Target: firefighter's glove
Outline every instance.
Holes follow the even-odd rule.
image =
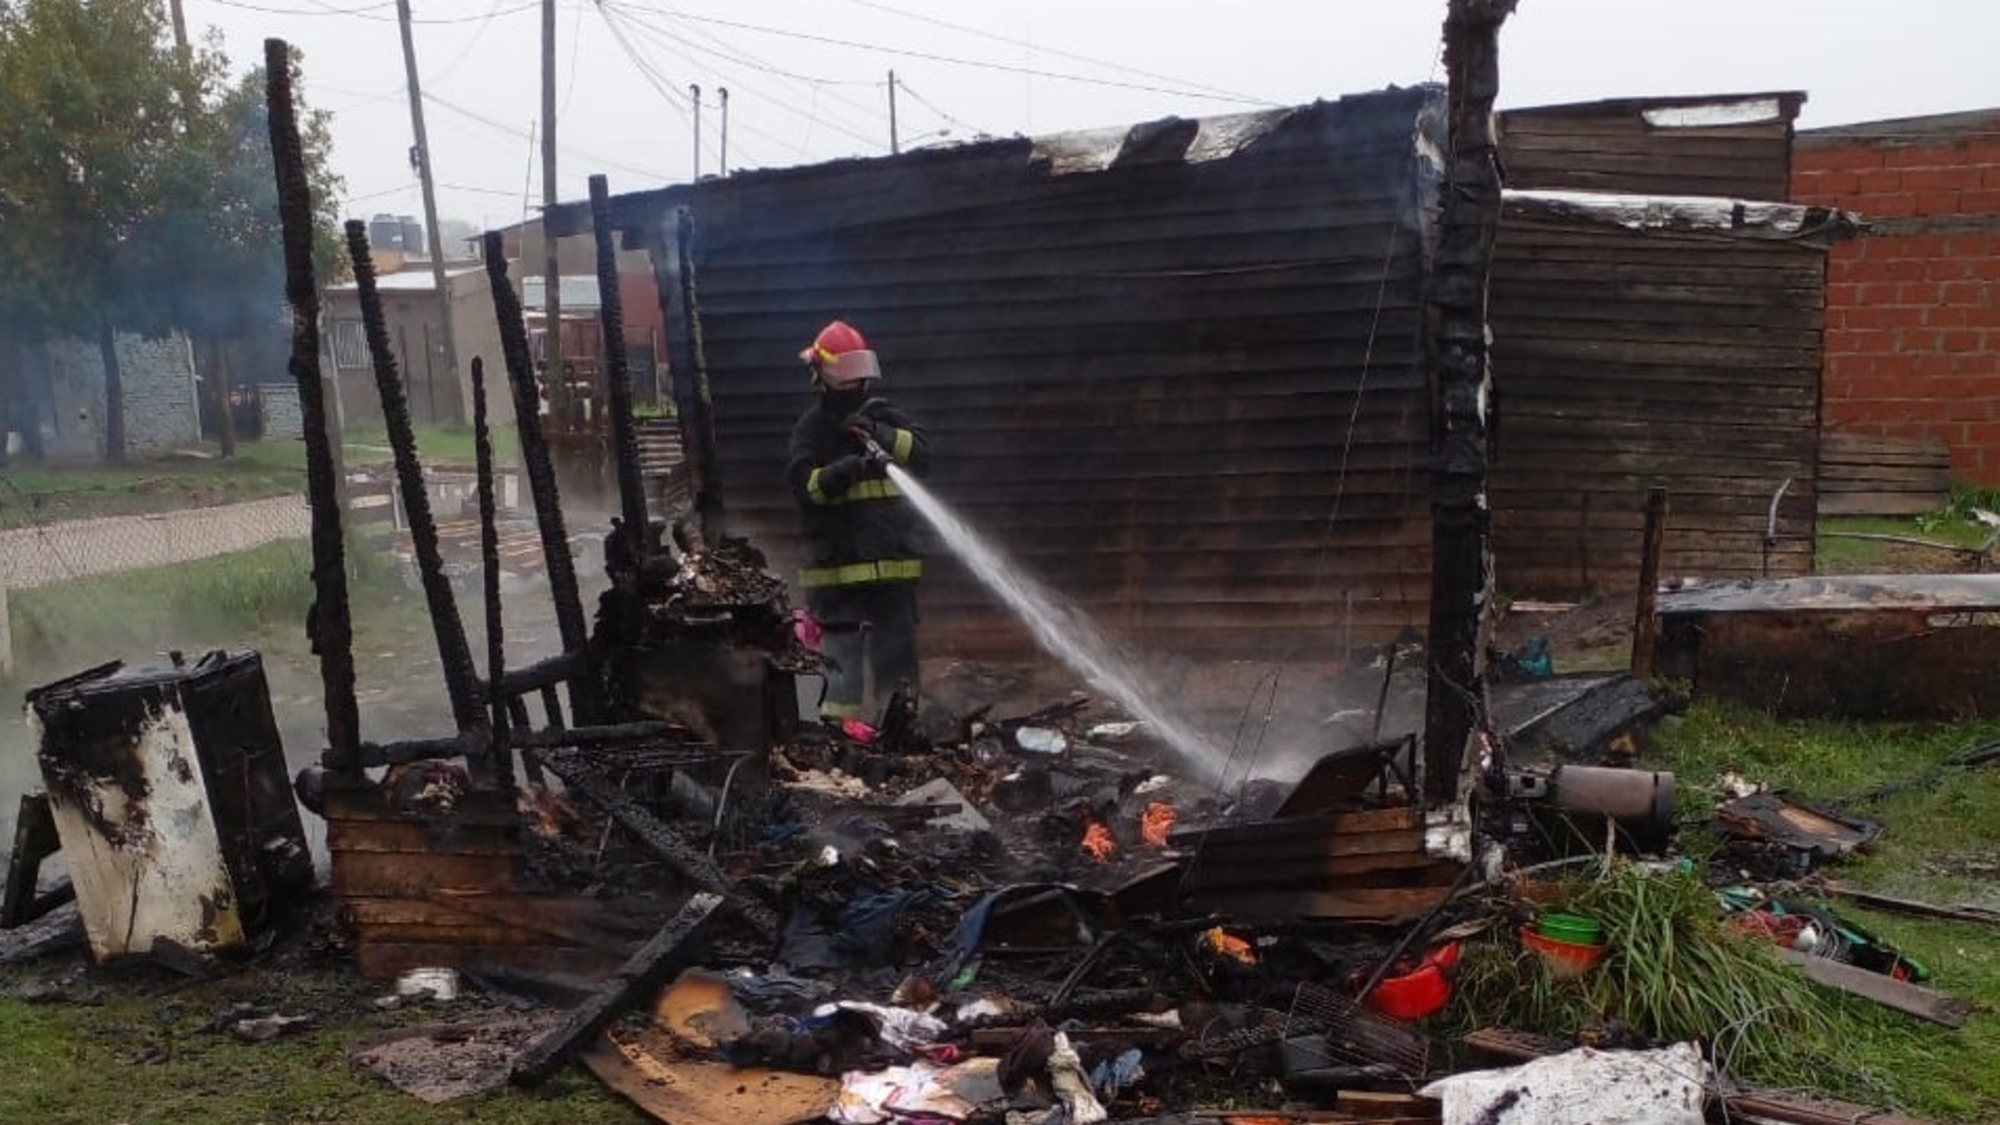
[[[862,456],[855,454],[842,457],[822,467],[819,473],[820,491],[831,497],[844,496],[856,483],[871,475],[869,462]]]
[[[885,450],[891,449],[895,446],[896,428],[888,423],[870,419],[864,416],[856,415],[848,420],[846,428],[864,449],[871,442]]]

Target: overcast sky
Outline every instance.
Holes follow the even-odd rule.
[[[687,180],[695,165],[689,84],[702,87],[701,172],[719,170],[718,87],[730,90],[728,164],[738,170],[889,151],[888,70],[898,76],[897,129],[904,147],[1228,112],[1442,79],[1439,42],[1445,0],[558,0],[559,167],[564,198],[582,197],[588,174],[607,173],[615,192]],[[2000,35],[2000,1],[1986,0],[1524,0],[1502,34],[1502,108],[1608,97],[1805,90],[1802,127],[2000,106],[2000,71],[1990,59]],[[491,228],[516,221],[541,199],[530,134],[539,117],[540,0],[414,0],[416,49],[443,215]],[[304,50],[306,97],[334,114],[335,166],[347,181],[347,213],[422,213],[408,154],[412,135],[393,0],[184,0],[191,29],[217,28],[238,70],[261,60],[263,38],[280,35]]]

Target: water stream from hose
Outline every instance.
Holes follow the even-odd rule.
[[[1222,781],[1226,763],[1222,754],[1188,719],[1162,703],[1150,689],[1136,661],[1080,611],[1031,578],[900,466],[891,464],[886,471],[901,492],[935,528],[948,547],[1027,624],[1039,645],[1143,722],[1193,779],[1214,786]]]

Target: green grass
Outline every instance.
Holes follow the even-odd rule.
[[[420,426],[415,431],[419,459],[426,469],[450,468],[470,471],[476,466],[475,437],[472,427]],[[350,427],[342,439],[348,466],[392,463],[392,452],[384,427],[378,425]],[[507,424],[493,428],[492,439],[496,465],[504,469],[518,462],[518,442],[514,426]]]
[[[302,539],[276,542],[246,551],[185,564],[134,570],[10,592],[8,596],[17,671],[15,687],[116,659],[140,660],[167,649],[194,650],[259,643],[279,650],[302,649],[305,615],[313,600],[309,543]],[[358,551],[350,556],[350,591],[358,606],[392,604],[403,597],[400,579],[387,558]]]
[[[16,460],[0,472],[0,530],[46,524],[62,520],[177,510],[302,492],[304,487],[304,445],[297,441],[241,442],[233,459],[177,457],[131,461],[121,465],[43,465]]]
[[[1839,1040],[1818,1063],[1800,1060],[1797,1083],[1941,1119],[1971,1121],[2000,1117],[2000,1027],[1991,1012],[2000,1006],[2000,929],[1872,912],[1835,902],[1837,910],[1931,967],[1936,988],[1973,1000],[1981,1008],[1962,1029],[1948,1030],[1844,997],[1837,1005]],[[1658,731],[1659,765],[1677,772],[1686,819],[1704,820],[1716,802],[1712,780],[1726,770],[1793,793],[1802,799],[1829,802],[1921,776],[1953,754],[2000,739],[2000,721],[1895,724],[1822,721],[1780,722],[1748,708],[1703,704]],[[1972,900],[2000,908],[1992,873],[2000,853],[2000,767],[1944,773],[1931,787],[1907,787],[1879,800],[1853,805],[1848,810],[1882,822],[1885,831],[1871,853],[1832,869],[1830,875],[1860,888],[1946,905]]]
[[[1815,554],[1815,568],[1818,573],[1859,573],[1874,570],[1898,572],[1916,569],[1946,571],[1960,568],[1960,557],[1949,551],[1928,549],[1912,545],[1842,537],[1839,533],[1898,536],[1967,548],[1978,547],[1992,535],[1995,529],[1948,512],[1905,519],[1881,517],[1838,517],[1821,520]]]
[[[0,1121],[64,1125],[229,1125],[311,1123],[350,1125],[457,1125],[462,1122],[519,1125],[638,1125],[648,1119],[579,1070],[566,1070],[537,1092],[501,1091],[436,1106],[426,1105],[351,1061],[347,1050],[358,1040],[413,1023],[477,1011],[462,1003],[454,1010],[379,1012],[368,1003],[388,989],[331,966],[291,974],[254,967],[215,981],[192,985],[134,985],[109,980],[101,1005],[29,1004],[11,997],[21,983],[50,975],[62,962],[0,972],[0,1081]],[[243,1043],[229,1033],[203,1029],[220,1012],[239,1002],[257,1005],[260,1013],[310,1014],[321,1018],[319,1028],[263,1044]]]

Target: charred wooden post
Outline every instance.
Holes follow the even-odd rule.
[[[622,516],[635,564],[642,564],[650,549],[649,520],[640,472],[636,427],[633,412],[633,392],[624,340],[623,316],[606,177],[600,174],[588,178],[599,293],[599,308],[611,418],[613,453]]]
[[[298,388],[307,461],[307,490],[311,513],[312,572],[315,597],[305,623],[311,648],[319,658],[328,736],[327,766],[341,773],[355,772],[360,742],[350,612],[336,464],[324,394],[319,351],[319,298],[313,271],[313,212],[292,91],[290,47],[283,39],[265,40],[269,134],[276,176],[286,273],[286,291],[292,314],[292,347],[288,367]]]
[[[504,681],[505,657],[493,460],[484,377],[483,357],[474,356],[470,366],[473,400],[476,480],[481,529],[481,552],[489,685],[498,685]],[[491,737],[488,748],[493,776],[502,789],[511,792],[515,784],[506,704],[497,691],[489,690],[488,697]]]
[[[676,238],[668,251],[666,268],[662,269],[656,258],[656,272],[667,311],[669,338],[673,351],[674,390],[683,443],[693,470],[693,492],[700,533],[706,544],[719,543],[725,532],[723,491],[716,447],[712,393],[706,363],[696,281],[693,248],[695,229],[691,212],[683,207],[677,214]]]
[[[499,232],[486,232],[482,248],[515,407],[515,421],[534,508],[560,636],[565,653],[585,660],[585,664],[569,682],[572,712],[580,723],[598,716],[595,676],[587,661],[588,632],[552,461],[540,423],[540,396],[534,377],[521,305],[508,279],[503,237]]]
[[[721,895],[697,892],[652,938],[629,958],[606,983],[557,1026],[522,1052],[511,1069],[509,1079],[517,1085],[533,1086],[547,1079],[578,1049],[603,1030],[625,1008],[647,993],[659,989],[669,978],[696,963],[721,922]]]
[[[1493,587],[1486,488],[1491,390],[1487,317],[1488,283],[1501,206],[1501,179],[1493,109],[1498,90],[1498,32],[1517,0],[1451,0],[1444,31],[1450,145],[1429,301],[1434,386],[1432,496],[1433,539],[1428,682],[1422,780],[1425,802],[1435,808],[1458,800],[1474,737],[1488,723],[1484,671]]]
[[[1657,613],[1659,576],[1662,560],[1665,525],[1669,509],[1669,497],[1666,488],[1652,488],[1647,496],[1642,544],[1641,567],[1636,598],[1630,669],[1633,675],[1643,679],[1651,676],[1659,631],[1659,621]]]
[[[417,451],[406,391],[388,336],[364,221],[351,219],[344,226],[361,309],[364,332],[371,355],[377,386],[422,587],[433,625],[455,727],[462,732],[482,729],[485,724],[476,686],[476,671],[451,586],[444,572],[437,528]]]

